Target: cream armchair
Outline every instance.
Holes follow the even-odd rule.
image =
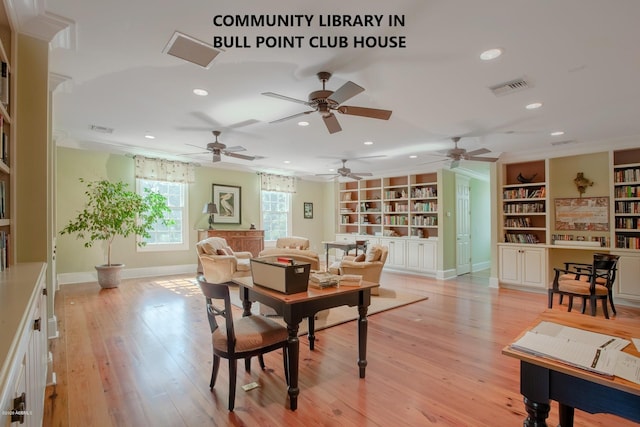
[[[361,275],[363,280],[379,284],[381,273],[388,255],[388,246],[375,244],[370,246],[367,250],[366,254],[361,254],[360,257],[365,258],[361,260],[354,256],[344,256],[341,261],[336,262],[330,266],[329,271],[334,274],[347,275]],[[371,290],[372,295],[379,295],[379,286]]]
[[[290,237],[278,238],[276,242],[276,247],[272,248],[266,248],[259,253],[259,257],[265,257],[282,256],[291,258],[297,261],[311,263],[310,269],[315,270],[319,270],[319,257],[318,253],[309,249],[309,238],[290,236]]]
[[[211,237],[198,242],[196,245],[199,261],[198,273],[203,273],[208,283],[225,283],[236,277],[250,276],[251,272],[250,260],[253,255],[249,252],[234,252],[229,246],[224,238],[216,237]]]

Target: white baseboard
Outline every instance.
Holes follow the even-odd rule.
[[[489,261],[484,261],[486,262],[481,262],[472,264],[471,269],[472,272],[475,272],[485,270],[490,268],[491,266],[491,262]]]
[[[455,268],[454,269],[442,270],[438,270],[436,273],[436,278],[444,280],[450,279],[458,276],[457,275]]]
[[[54,339],[59,337],[59,334],[57,322],[57,318],[54,313],[48,320],[47,327],[47,328],[48,339]]]
[[[197,264],[189,264],[185,265],[161,266],[124,269],[121,276],[123,279],[149,277],[169,275],[193,273],[195,277],[197,269]],[[93,282],[97,282],[97,275],[94,269],[94,271],[88,272],[62,273],[57,275],[57,281],[59,285]]]
[[[489,288],[500,288],[500,283],[498,278],[496,277],[490,277],[489,280]]]

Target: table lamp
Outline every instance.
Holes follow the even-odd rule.
[[[209,223],[209,229],[213,229],[214,218],[214,214],[218,213],[215,203],[207,203],[206,205],[205,203],[202,214],[203,213],[209,214],[208,225]]]

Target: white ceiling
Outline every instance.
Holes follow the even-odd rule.
[[[640,67],[640,0],[537,0],[458,0],[338,1],[280,0],[276,2],[205,0],[174,1],[166,0],[114,0],[106,2],[74,0],[47,0],[44,14],[67,18],[72,25],[55,39],[50,54],[50,71],[67,79],[53,95],[53,134],[58,145],[186,160],[217,168],[239,168],[309,177],[340,165],[339,158],[386,156],[348,162],[353,170],[387,174],[419,168],[434,169],[442,165],[434,151],[452,148],[451,136],[463,136],[460,146],[470,150],[485,147],[503,159],[533,151],[538,155],[585,150],[597,144],[627,143],[639,135]],[[270,121],[307,110],[306,106],[263,96],[266,91],[306,100],[308,93],[322,88],[315,74],[321,70],[334,73],[326,87],[333,91],[349,80],[367,89],[344,104],[394,110],[389,121],[337,114],[343,131],[329,135],[318,112],[304,117],[311,125],[301,128],[295,119],[271,125]],[[211,44],[215,35],[245,37],[251,48],[231,47],[218,55],[208,70],[162,52],[175,30]],[[214,15],[314,14],[312,26],[281,28],[214,27]],[[311,48],[306,46],[312,36],[345,36],[351,46],[354,36],[405,36],[407,48]],[[404,16],[404,27],[319,27],[318,16],[367,14]],[[211,154],[195,155],[213,139],[213,129],[222,131],[220,141],[230,146],[242,145],[246,154],[265,157],[251,162],[224,156],[221,163],[211,163]],[[256,37],[261,36],[303,36],[301,48],[256,48]],[[525,78],[531,87],[505,96],[495,96],[488,87],[520,78]],[[479,53],[493,47],[503,48],[504,54],[495,61],[480,61]],[[115,129],[111,135],[90,130],[91,124]],[[209,90],[207,98],[193,95],[194,87]],[[544,103],[541,109],[526,110],[525,105],[535,101]],[[551,146],[553,141],[573,141],[571,145]],[[563,130],[565,135],[553,138],[549,132]],[[468,168],[486,163],[462,162]],[[155,135],[154,141],[143,138],[146,132]]]

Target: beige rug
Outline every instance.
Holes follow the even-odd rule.
[[[368,309],[368,316],[384,311],[396,308],[428,299],[428,297],[381,288],[379,289],[380,296],[371,296],[371,303]],[[342,306],[320,312],[316,317],[315,326],[316,331],[347,322],[358,319],[358,311],[357,307]],[[231,290],[231,301],[234,306],[242,307],[239,297],[239,292],[236,290]],[[308,324],[306,318],[300,325],[299,334],[304,336],[308,331]],[[259,304],[252,304],[252,312],[256,314],[260,312]],[[273,319],[278,320],[284,325],[284,321],[274,315]],[[269,308],[266,312],[273,312]]]

